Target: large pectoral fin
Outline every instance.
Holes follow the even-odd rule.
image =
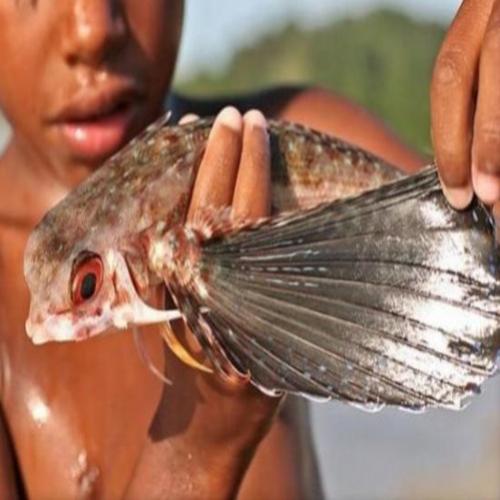
[[[429,170],[357,197],[269,221],[204,243],[197,264],[196,277],[182,289],[188,298],[183,313],[193,331],[201,338],[211,337],[210,344],[218,343],[240,372],[249,373],[254,384],[267,393],[287,391],[317,398],[334,398],[369,406],[388,404],[411,408],[434,406],[461,408],[467,396],[478,392],[480,384],[495,370],[495,359],[500,343],[500,291],[498,285],[498,254],[493,237],[494,227],[486,210],[478,202],[465,212],[456,212],[448,206],[441,192],[436,172]]]

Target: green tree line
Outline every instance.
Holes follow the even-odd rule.
[[[293,24],[260,40],[253,46],[242,49],[234,57],[228,66],[218,73],[202,73],[189,80],[179,82],[178,89],[183,92],[200,95],[244,92],[276,84],[289,83],[311,83],[327,87],[360,103],[382,118],[406,141],[423,152],[430,153],[429,122],[429,85],[434,59],[446,29],[438,24],[416,20],[396,11],[384,9],[372,12],[362,17],[336,20],[325,26],[314,30],[302,30]]]

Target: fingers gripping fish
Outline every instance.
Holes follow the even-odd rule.
[[[203,119],[180,127],[158,122],[118,153],[46,215],[30,237],[25,254],[25,273],[32,299],[26,330],[35,343],[86,339],[109,329],[168,322],[182,316],[200,342],[217,372],[240,373],[268,395],[288,391],[316,398],[343,400],[364,406],[389,404],[411,408],[434,406],[457,408],[493,373],[500,342],[500,294],[498,284],[498,256],[494,224],[487,210],[478,201],[462,213],[449,208],[441,192],[436,172],[431,168],[405,179],[395,169],[362,150],[300,126],[271,121],[269,126],[272,154],[272,217],[254,224],[231,220],[225,211],[208,211],[200,220],[184,224],[191,190],[212,122]],[[179,310],[161,310],[150,306],[154,291],[166,284]],[[166,328],[164,338],[182,360],[197,368],[202,368]]]

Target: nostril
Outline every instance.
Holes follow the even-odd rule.
[[[66,56],[66,62],[67,62],[69,66],[74,66],[76,65],[78,61],[78,57],[74,54],[70,54]]]

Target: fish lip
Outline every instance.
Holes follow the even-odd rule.
[[[34,345],[40,345],[52,342],[76,342],[88,339],[101,334],[114,326],[110,316],[105,317],[96,321],[84,321],[77,325],[66,311],[63,311],[37,321],[33,321],[30,314],[25,324],[25,330],[28,336]]]
[[[45,327],[45,321],[40,324],[32,322],[30,316],[25,324],[25,330],[29,338],[34,345],[41,345],[45,344],[49,342],[58,341],[58,342],[76,340],[72,335],[61,335],[59,331],[55,336],[53,332],[49,335],[47,334],[47,330]]]
[[[117,109],[121,106],[130,106],[144,99],[145,94],[141,87],[134,79],[128,78],[116,78],[96,87],[80,89],[72,97],[49,116],[48,121],[51,124],[73,123],[84,122],[94,120],[109,114]]]

